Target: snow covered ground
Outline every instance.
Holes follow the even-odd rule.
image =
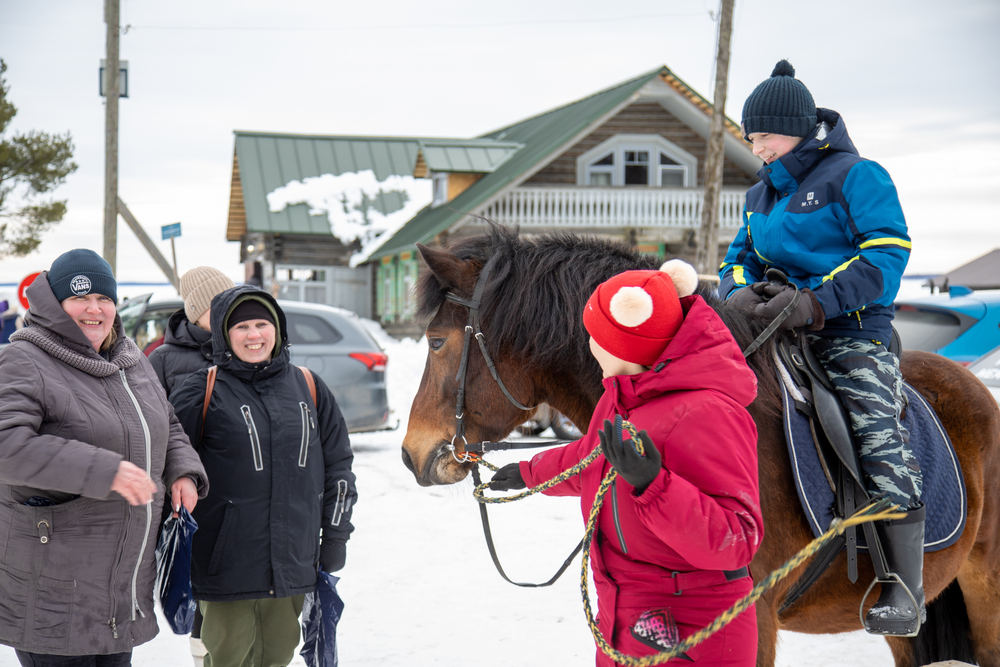
[[[346,667],[438,666],[517,667],[530,665],[593,666],[595,648],[583,614],[579,585],[579,558],[553,587],[538,589],[519,588],[504,582],[495,571],[486,548],[470,481],[449,487],[420,488],[399,458],[411,402],[420,381],[427,349],[425,341],[396,341],[376,330],[388,354],[389,400],[401,424],[397,430],[352,436],[360,498],[353,516],[356,530],[349,544],[347,565],[340,573],[339,591],[347,606],[338,630],[340,662]],[[492,507],[490,514],[494,537],[506,572],[516,581],[545,581],[556,570],[582,535],[583,527],[578,501],[566,498],[533,497],[522,502]],[[778,666],[832,667],[843,665],[891,666],[893,662],[885,641],[859,632],[836,636],[807,635],[783,632],[780,637]],[[159,637],[134,651],[133,664],[137,667],[173,667],[191,664],[187,636],[174,636],[163,621]],[[19,665],[11,649],[0,646],[0,667]],[[515,454],[491,454],[490,460],[499,465],[517,459]],[[306,664],[298,655],[292,665]]]

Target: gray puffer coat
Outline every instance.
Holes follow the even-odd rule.
[[[0,353],[0,630],[0,642],[34,654],[83,655],[127,652],[158,634],[153,605],[154,555],[160,511],[166,490],[182,475],[194,479],[202,498],[209,491],[205,471],[176,418],[149,363],[131,340],[123,336],[119,317],[114,325],[119,337],[106,359],[95,351],[76,323],[63,312],[43,273],[26,291],[31,306],[26,327],[11,336],[12,343]],[[151,505],[134,507],[109,488],[123,458],[144,469],[160,488]],[[35,506],[40,500],[56,504]]]

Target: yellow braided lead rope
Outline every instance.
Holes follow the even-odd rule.
[[[489,482],[484,482],[475,488],[473,494],[478,502],[490,504],[506,503],[516,501],[546,490],[578,474],[598,457],[602,452],[599,444],[587,457],[571,468],[561,473],[552,479],[530,489],[514,495],[498,497],[485,497],[484,492],[489,486]],[[476,461],[496,472],[499,468],[488,463],[481,458]]]
[[[587,520],[582,553],[580,585],[585,615],[596,645],[608,656],[625,667],[649,667],[662,664],[671,659],[679,656],[708,638],[743,613],[769,590],[809,558],[825,544],[844,532],[848,527],[874,521],[905,518],[898,507],[883,498],[859,509],[851,517],[842,520],[835,518],[825,532],[754,586],[751,592],[721,614],[708,626],[692,635],[670,650],[643,657],[634,656],[622,653],[613,648],[604,637],[597,625],[591,607],[587,585],[590,550],[598,516],[606,494],[618,472],[612,467],[600,484]],[[551,487],[580,472],[601,454],[601,448],[598,444],[591,454],[575,466],[547,482],[514,496],[487,499],[483,494],[489,483],[478,485],[473,493],[479,502],[494,503],[509,502],[523,498]],[[642,447],[633,424],[624,420],[622,427],[628,430],[638,451],[642,454]]]

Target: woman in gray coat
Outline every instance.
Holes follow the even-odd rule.
[[[190,510],[209,490],[204,468],[180,426],[149,363],[123,331],[115,309],[117,286],[109,265],[91,250],[74,250],[64,254],[25,291],[30,304],[25,327],[11,336],[11,344],[0,353],[0,546],[0,642],[14,647],[22,665],[37,667],[118,667],[130,665],[132,649],[158,634],[153,605],[154,553],[159,512],[168,488],[174,509],[182,504]]]

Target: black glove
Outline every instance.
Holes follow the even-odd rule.
[[[764,281],[754,283],[751,287],[755,293],[763,297],[765,301],[773,298],[787,289],[793,289],[787,281],[781,282],[774,280],[766,282]]]
[[[821,330],[825,324],[825,317],[824,312],[814,293],[808,289],[801,289],[798,303],[786,319],[780,324],[780,328],[786,330],[806,327],[810,330]],[[779,292],[772,282],[768,287],[768,291],[777,291],[768,301],[755,307],[754,312],[761,317],[773,320],[790,304],[796,293],[796,288],[791,285],[782,286]]]
[[[736,290],[727,300],[725,305],[735,308],[747,310],[751,310],[765,301],[762,290],[762,288],[769,283],[759,282],[749,286]],[[758,286],[761,286],[761,291],[758,290]]]
[[[518,490],[527,488],[520,472],[519,463],[510,463],[499,469],[494,475],[489,483],[489,489],[497,491]]]
[[[644,450],[644,454],[640,455],[630,440],[628,446],[623,443],[620,432],[616,434],[612,421],[605,419],[603,430],[598,433],[604,455],[621,476],[641,494],[657,476],[661,469],[661,457],[653,442],[645,430],[639,431],[638,436]]]
[[[324,536],[321,543],[320,554],[320,566],[323,571],[331,573],[341,570],[344,566],[346,562],[346,539],[327,537]]]

